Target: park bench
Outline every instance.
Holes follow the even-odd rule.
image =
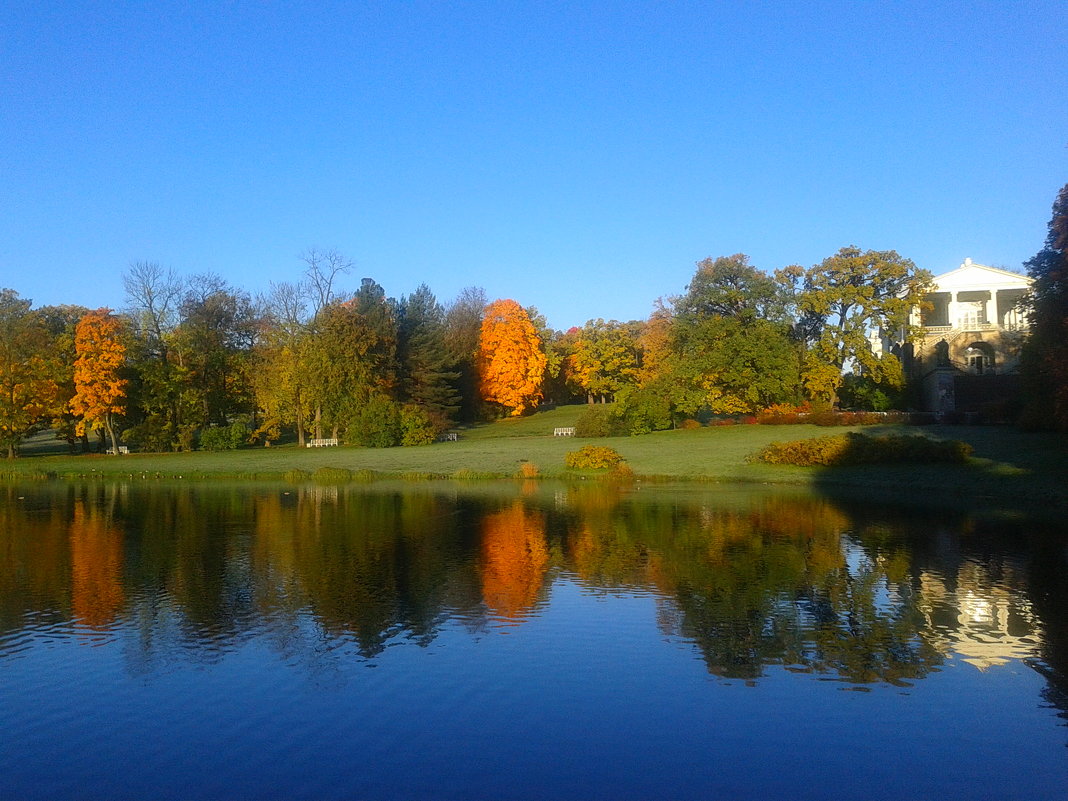
[[[323,447],[338,446],[339,443],[337,438],[324,438],[320,439],[311,439],[306,443],[306,447],[310,448],[315,447]]]
[[[121,455],[128,454],[129,452],[128,446],[118,446],[117,453]],[[107,448],[107,454],[112,455],[116,454],[115,448]]]
[[[559,427],[554,429],[554,436],[575,437],[575,427]]]

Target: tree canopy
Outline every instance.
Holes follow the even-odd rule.
[[[882,330],[897,331],[908,327],[911,313],[930,289],[931,275],[894,251],[862,251],[853,245],[844,248],[806,272],[797,303],[801,314],[808,317],[807,334],[813,338],[806,359],[805,386],[812,397],[833,400],[842,380],[843,368],[852,363],[876,382],[899,387],[903,380],[902,366],[895,355],[876,355],[871,345],[871,336]]]
[[[486,306],[478,344],[478,360],[481,395],[484,400],[500,404],[514,416],[536,404],[541,397],[541,391],[547,359],[541,349],[541,341],[527,312],[513,299],[501,299]]]
[[[123,322],[107,309],[100,309],[84,315],[77,325],[75,335],[76,360],[74,366],[74,396],[70,402],[70,410],[81,419],[78,425],[78,433],[82,434],[87,429],[95,430],[103,428],[111,443],[112,453],[119,453],[114,423],[115,417],[125,411],[126,389],[128,382],[122,375],[126,357],[126,348],[123,342]]]

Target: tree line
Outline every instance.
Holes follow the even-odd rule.
[[[455,424],[521,413],[545,403],[616,401],[603,425],[633,434],[662,429],[699,414],[748,414],[789,403],[883,409],[904,404],[905,375],[900,359],[872,347],[872,335],[882,330],[909,337],[911,313],[931,287],[931,275],[897,253],[849,246],[807,269],[794,264],[767,274],[742,254],[701,260],[683,294],[658,300],[649,319],[626,322],[596,319],[564,331],[551,330],[538,310],[505,298],[489,303],[484,290],[472,286],[444,305],[425,284],[397,299],[369,277],[354,290],[342,289],[353,265],[338,251],[313,249],[304,254],[298,280],[275,284],[255,297],[215,275],[182,276],[153,262],[135,262],[123,276],[126,304],[121,312],[68,305],[36,307],[12,289],[0,290],[0,445],[14,458],[24,437],[49,426],[74,449],[118,448],[119,441],[150,451],[228,448],[250,443],[331,438],[372,447],[431,443]],[[1068,185],[1058,198],[1046,248],[1027,264],[1037,284],[1029,359],[1034,396],[1045,404],[1049,419],[1068,425],[1068,370],[1064,365]]]

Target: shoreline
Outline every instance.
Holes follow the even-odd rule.
[[[501,421],[465,431],[458,442],[380,449],[346,446],[310,449],[292,445],[208,452],[61,455],[35,454],[0,463],[0,479],[5,483],[48,480],[308,481],[327,484],[396,481],[416,482],[439,481],[465,482],[514,480],[613,481],[604,470],[579,470],[564,467],[565,454],[587,444],[605,445],[618,450],[634,473],[633,480],[647,484],[683,484],[699,487],[723,485],[807,489],[825,494],[864,493],[908,505],[933,497],[968,503],[1068,509],[1068,446],[1055,435],[1028,433],[1005,427],[931,426],[822,427],[811,425],[748,425],[658,432],[639,437],[569,438],[546,436],[554,424],[549,412],[541,420]],[[964,441],[973,446],[974,456],[964,465],[900,464],[829,467],[795,467],[748,462],[747,458],[769,442],[811,438],[858,429],[880,434],[890,430]]]

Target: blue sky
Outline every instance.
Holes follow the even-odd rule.
[[[121,274],[135,261],[155,261],[185,274],[213,271],[252,293],[300,276],[302,251],[335,247],[356,263],[347,287],[370,275],[397,297],[426,282],[443,302],[472,284],[540,309],[557,329],[591,318],[644,319],[657,297],[682,292],[700,258],[744,252],[762,269],[818,262],[844,245],[896,250],[936,273],[955,268],[964,258],[1016,269],[1042,246],[1055,193],[1068,179],[1068,60],[1063,49],[1068,10],[1063,2],[818,2],[794,3],[646,2],[169,3],[7,2],[0,7],[0,282],[39,304],[123,305]]]

